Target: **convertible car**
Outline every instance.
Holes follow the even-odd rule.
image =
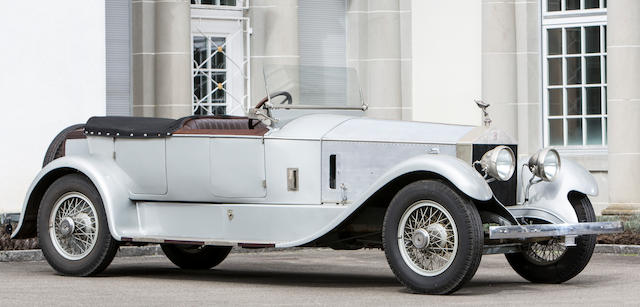
[[[584,269],[593,254],[597,234],[622,231],[620,222],[597,222],[588,196],[598,194],[596,182],[587,171],[550,148],[543,148],[529,158],[517,162],[517,142],[502,131],[491,128],[485,104],[478,102],[484,113],[483,127],[371,119],[351,114],[365,110],[366,106],[317,106],[292,103],[293,97],[305,97],[302,89],[299,93],[279,92],[270,95],[249,111],[247,117],[223,116],[190,116],[179,119],[120,117],[92,117],[85,124],[68,127],[54,139],[46,155],[44,165],[28,191],[14,238],[38,237],[45,257],[53,268],[64,275],[85,276],[97,274],[110,264],[121,242],[159,243],[170,261],[185,269],[210,269],[223,261],[233,247],[247,248],[328,247],[338,250],[366,248],[383,249],[393,273],[411,292],[447,295],[457,290],[475,274],[483,254],[503,253],[516,273],[535,283],[561,283],[574,277]]]

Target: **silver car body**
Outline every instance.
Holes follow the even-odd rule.
[[[102,197],[112,235],[116,240],[148,242],[187,241],[215,245],[292,247],[309,243],[334,229],[349,217],[376,192],[398,177],[414,172],[428,172],[445,179],[481,206],[494,195],[486,180],[472,166],[465,153],[465,144],[480,140],[485,144],[516,144],[513,140],[495,130],[483,127],[369,119],[349,116],[316,114],[301,116],[275,126],[263,136],[181,134],[159,138],[137,139],[88,135],[86,139],[70,139],[66,141],[66,155],[53,161],[41,170],[29,188],[15,236],[25,229],[25,213],[39,205],[34,192],[56,175],[72,170],[85,174],[94,184]],[[578,223],[577,217],[567,198],[569,192],[574,191],[589,195],[597,195],[597,186],[590,173],[565,158],[558,180],[533,185],[530,199],[526,205],[504,204],[514,217],[534,217],[554,223]],[[329,186],[329,164],[331,154],[337,154],[335,187]],[[293,170],[296,174],[294,189],[291,184]],[[523,177],[525,181],[532,175],[526,170]],[[523,193],[519,183],[519,200]]]

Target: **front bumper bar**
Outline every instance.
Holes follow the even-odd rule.
[[[490,226],[489,231],[489,239],[520,239],[544,237],[574,236],[583,235],[617,233],[623,232],[624,228],[621,222],[617,221],[615,222],[589,222],[573,224],[546,224],[524,225],[496,226]]]

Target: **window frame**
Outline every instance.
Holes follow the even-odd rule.
[[[581,10],[564,11],[566,0],[561,0],[561,11],[546,12],[548,0],[542,0],[540,5],[541,13],[540,31],[541,65],[541,82],[543,141],[544,146],[552,146],[571,151],[573,150],[603,152],[607,150],[607,123],[608,119],[606,97],[607,82],[606,75],[606,61],[601,60],[607,57],[606,44],[607,8],[584,9],[585,0],[580,0]],[[585,27],[600,26],[600,53],[585,53]],[[590,56],[599,56],[601,62],[600,83],[594,84],[586,84],[586,59]],[[581,68],[581,82],[578,84],[566,85],[567,75],[566,58],[575,57],[580,58]],[[586,121],[590,118],[601,118],[601,134],[602,140],[601,144],[587,145],[587,128]],[[581,27],[580,53],[568,55],[566,50],[567,46],[566,37],[566,28]],[[587,114],[587,101],[586,92],[588,87],[597,87],[603,89],[600,92],[601,114]],[[566,88],[579,88],[581,92],[581,111],[579,115],[568,115]],[[582,144],[578,145],[568,145],[568,124],[566,119],[581,118]],[[562,62],[562,83],[558,85],[548,85],[549,73],[548,60],[551,58],[560,58]],[[556,116],[549,116],[549,89],[562,89],[562,115]],[[561,54],[548,56],[548,29],[561,29]],[[550,145],[550,128],[549,119],[562,119],[563,133],[563,145]],[[600,0],[600,8],[606,1]]]
[[[221,0],[215,0],[217,4],[202,4],[197,2],[201,2],[201,0],[195,0],[196,3],[190,3],[191,8],[202,9],[208,9],[229,10],[241,10],[246,9],[244,6],[244,0],[236,0],[236,5],[223,5],[219,4]]]

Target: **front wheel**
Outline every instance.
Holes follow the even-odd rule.
[[[210,246],[188,245],[162,244],[161,247],[163,251],[170,261],[182,269],[205,270],[212,268],[221,263],[229,254],[232,248],[225,246]]]
[[[579,274],[586,266],[590,260],[596,245],[597,235],[585,235],[575,238],[576,245],[571,247],[565,247],[563,243],[558,239],[551,239],[547,241],[531,243],[523,246],[523,251],[519,253],[504,254],[511,266],[519,275],[528,280],[535,283],[561,283],[569,280]],[[586,195],[580,194],[570,194],[569,200],[577,215],[579,222],[596,222],[596,217],[590,201]]]
[[[111,263],[118,249],[118,243],[110,234],[105,211],[100,195],[94,185],[85,176],[78,174],[71,174],[62,177],[54,182],[48,189],[41,200],[37,220],[38,238],[44,257],[54,269],[64,275],[83,276],[93,275],[101,272]]]
[[[436,180],[423,180],[409,184],[398,192],[391,202],[385,216],[383,228],[383,239],[384,249],[389,265],[399,281],[414,293],[447,294],[456,291],[475,274],[481,260],[483,244],[483,232],[479,214],[471,201],[444,182]]]

